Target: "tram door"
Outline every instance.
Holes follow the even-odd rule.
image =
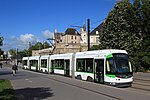
[[[37,59],[35,62],[36,71],[38,71],[38,68],[39,64],[38,66],[39,61]]]
[[[54,74],[55,61],[53,60],[51,60],[51,72],[49,73]]]
[[[64,72],[65,76],[69,76],[70,74],[70,69],[69,64],[70,66],[69,61],[70,60],[64,60]]]
[[[95,82],[102,83],[104,83],[104,59],[95,59],[95,73],[94,78],[95,76]]]

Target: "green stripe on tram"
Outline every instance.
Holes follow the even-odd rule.
[[[106,58],[110,58],[114,56],[111,54],[110,54],[106,56]]]
[[[76,72],[89,74],[95,74],[92,72],[86,72],[74,71]]]
[[[116,75],[107,74],[105,75],[111,78],[116,78]]]

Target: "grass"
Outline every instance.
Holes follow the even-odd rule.
[[[0,79],[0,100],[17,100],[17,99],[14,94],[14,92],[11,84],[9,80]]]

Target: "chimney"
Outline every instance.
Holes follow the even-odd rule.
[[[57,33],[57,29],[54,29],[54,33]]]

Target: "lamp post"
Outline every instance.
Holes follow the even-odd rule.
[[[16,48],[16,65],[18,65],[18,48]]]

